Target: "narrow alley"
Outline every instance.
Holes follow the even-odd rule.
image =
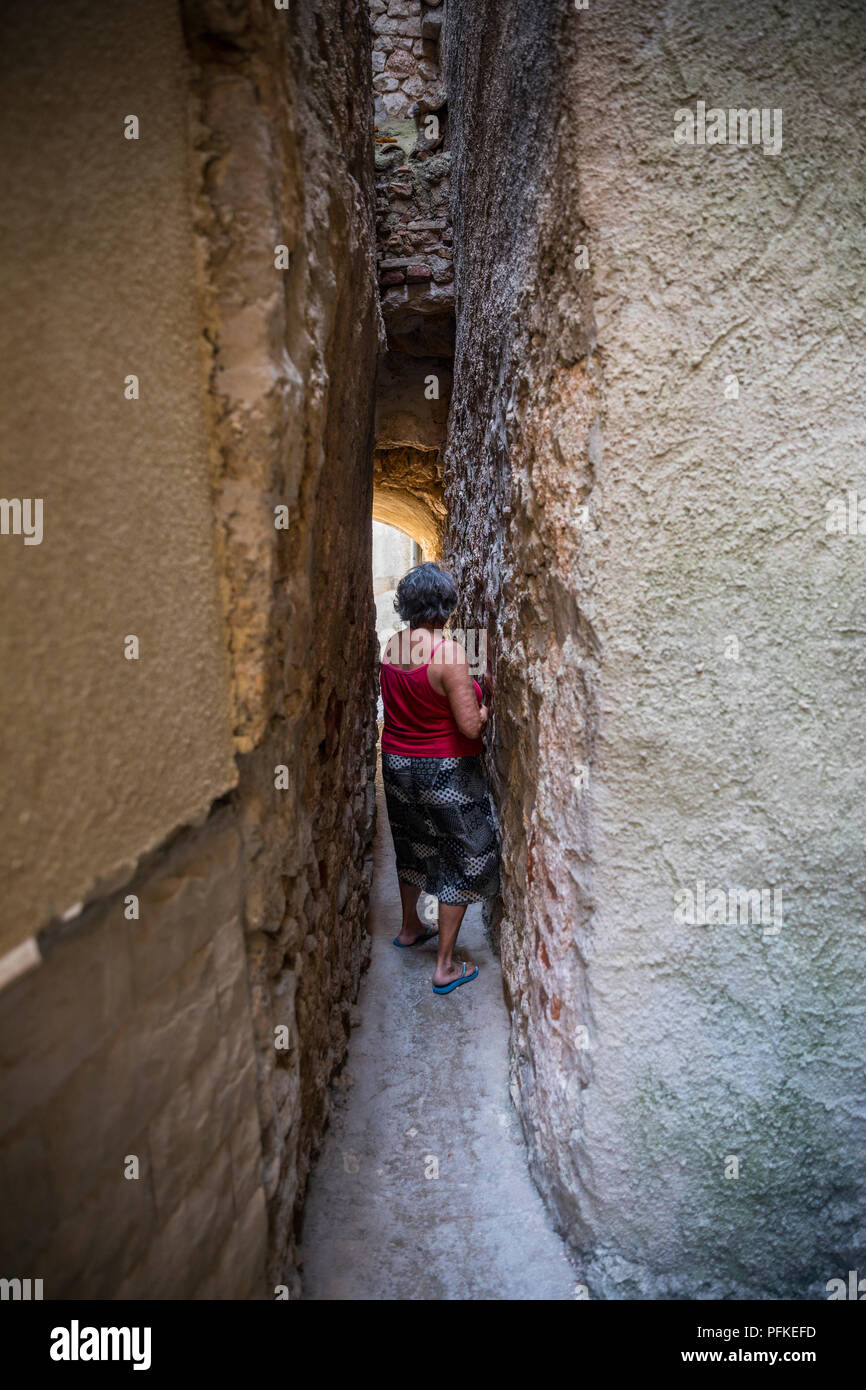
[[[863,0],[134,0],[5,0],[0,9],[0,116],[4,148],[0,685],[0,1301],[127,1303],[178,1309],[232,1303],[226,1335],[247,1354],[243,1316],[294,1337],[318,1315],[277,1303],[531,1301],[675,1304],[858,1299],[866,1286],[863,853],[865,838],[866,331]],[[404,884],[437,889],[444,931],[433,994],[433,946],[395,950],[400,901],[380,770],[385,771]],[[381,661],[386,634],[404,624],[422,635],[423,661]],[[464,904],[472,903],[455,948],[481,967],[475,981],[448,957]]]
[[[458,954],[481,967],[479,978],[468,990],[441,999],[430,988],[435,952],[433,945],[402,951],[391,945],[401,920],[393,863],[393,851],[380,777],[371,908],[372,956],[359,998],[360,1021],[351,1038],[345,1067],[336,1080],[329,1128],[312,1174],[305,1207],[301,1251],[304,1298],[311,1300],[567,1300],[575,1297],[576,1275],[527,1170],[526,1152],[518,1118],[508,1094],[508,1019],[502,996],[501,969],[485,938],[479,905],[469,908],[460,935]]]

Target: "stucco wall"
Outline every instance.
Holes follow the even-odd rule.
[[[226,667],[221,631],[200,375],[186,135],[188,74],[177,7],[166,2],[143,5],[16,3],[3,9],[4,224],[3,497],[44,498],[42,544],[25,546],[21,536],[0,536],[4,613],[0,643],[4,714],[0,752],[0,831],[7,868],[0,903],[0,951],[82,899],[99,880],[127,878],[140,855],[154,848],[173,828],[200,814],[234,783]],[[124,117],[138,115],[140,139],[124,139]],[[140,399],[124,399],[126,375],[139,377]],[[124,659],[126,636],[140,639],[140,659]]]
[[[455,219],[458,338],[445,485],[452,515],[446,546],[467,594],[465,619],[490,624],[497,658],[493,768],[506,858],[500,942],[513,1020],[513,1092],[526,1124],[537,1179],[579,1254],[591,1297],[825,1296],[825,1281],[863,1263],[862,960],[863,727],[861,722],[863,537],[826,534],[827,502],[864,487],[863,178],[853,115],[862,100],[863,10],[852,4],[785,6],[593,3],[583,12],[562,0],[531,6],[451,0],[446,35]],[[697,104],[783,109],[782,150],[675,145],[675,112]],[[676,893],[710,888],[781,889],[783,924],[678,925]]]

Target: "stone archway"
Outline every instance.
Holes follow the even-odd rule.
[[[437,559],[441,553],[445,516],[445,506],[439,467],[438,450],[403,449],[377,450],[374,463],[373,519],[397,528],[415,540],[421,548],[424,560]]]
[[[445,437],[452,384],[452,364],[449,359],[432,356],[414,356],[392,347],[381,359],[377,373],[373,518],[402,529],[421,545],[426,559],[437,558],[441,552],[446,513],[440,453]]]

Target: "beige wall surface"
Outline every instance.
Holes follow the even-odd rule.
[[[596,570],[585,608],[602,658],[589,801],[595,824],[595,915],[591,926],[593,1043],[583,1117],[587,1149],[598,1156],[598,1251],[591,1272],[608,1296],[642,1278],[654,1293],[826,1297],[826,1283],[864,1260],[863,1085],[865,947],[862,910],[866,751],[863,709],[866,536],[827,533],[828,503],[866,489],[866,289],[863,109],[866,12],[851,0],[771,6],[700,4],[616,5],[616,26],[595,19],[580,32],[575,129],[606,409],[595,449],[585,563]],[[781,136],[781,147],[674,144],[675,111],[708,107],[761,109]],[[702,925],[675,920],[676,895],[701,884],[727,898],[724,920]],[[772,910],[744,923],[735,893],[773,888]],[[606,92],[605,120],[598,123],[594,93]]]
[[[243,858],[241,840],[229,807],[221,808],[198,830],[182,832],[169,850],[151,858],[123,889],[90,905],[73,924],[56,926],[42,937],[43,963],[0,991],[0,1263],[6,1276],[42,1278],[45,1299],[257,1299],[270,1296],[265,1280],[267,1229],[250,996],[242,927]],[[140,917],[129,921],[124,913],[127,889],[139,899]]]
[[[3,613],[0,647],[3,716],[0,735],[0,833],[4,860],[0,948],[7,948],[83,897],[99,878],[128,875],[138,858],[178,825],[201,813],[235,781],[210,511],[194,291],[195,272],[187,162],[187,63],[176,5],[164,0],[132,5],[19,1],[3,6],[4,300],[1,496],[44,499],[42,544],[25,546],[23,535],[0,535]],[[140,660],[124,659],[124,638],[133,633],[140,640]],[[124,400],[124,377],[139,376],[140,400]],[[124,117],[139,117],[140,139],[124,139]]]
[[[866,751],[862,713],[866,533],[827,533],[828,503],[866,494],[862,115],[864,11],[854,4],[595,3],[580,13],[565,0],[534,6],[451,0],[447,33],[459,331],[446,474],[451,523],[444,553],[455,561],[470,620],[491,626],[495,688],[492,768],[502,823],[504,876],[503,963],[512,1016],[512,1091],[525,1119],[535,1175],[575,1248],[593,1298],[826,1297],[826,1283],[864,1261],[862,1042],[866,1012],[862,899]],[[675,144],[676,111],[706,106],[781,110],[782,147]],[[677,893],[723,892],[727,919],[715,924],[676,920]],[[741,890],[771,893],[762,921],[739,920]]]

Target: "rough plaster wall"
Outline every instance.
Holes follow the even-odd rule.
[[[259,1093],[271,1237],[269,1278],[297,1289],[292,1225],[316,1143],[326,1120],[326,1086],[345,1053],[352,1008],[370,943],[365,929],[375,798],[375,628],[370,582],[374,379],[381,324],[375,282],[369,21],[364,4],[330,0],[278,12],[264,3],[241,7],[191,0],[184,7],[189,48],[198,69],[195,110],[201,288],[210,350],[207,379],[213,426],[213,474],[234,685],[240,783],[236,799],[247,854],[245,919],[260,1077]],[[289,247],[290,271],[274,270],[274,246]],[[289,506],[289,529],[274,529],[274,507]],[[289,1049],[274,1050],[274,1028],[289,1027]],[[277,766],[288,768],[289,789],[275,789]]]
[[[9,948],[108,880],[120,883],[175,827],[204,812],[235,780],[208,491],[207,452],[200,388],[186,145],[187,75],[177,11],[168,3],[139,6],[14,0],[3,7],[4,303],[2,497],[44,498],[43,543],[25,547],[21,536],[0,535],[4,614],[0,642],[4,718],[0,735],[0,838],[4,847],[4,890],[0,897],[0,952]],[[125,140],[122,121],[128,112],[140,116],[141,139]],[[140,378],[140,400],[124,399],[124,377],[131,372]],[[140,660],[123,658],[128,633],[140,637]]]
[[[862,1149],[863,933],[858,884],[862,859],[862,537],[826,534],[826,502],[863,489],[862,9],[856,5],[595,4],[580,14],[562,0],[530,7],[451,0],[447,65],[453,165],[458,327],[454,401],[445,479],[452,520],[446,547],[460,573],[469,618],[492,626],[497,685],[493,767],[504,840],[503,962],[513,1015],[513,1091],[526,1125],[537,1179],[579,1252],[594,1297],[823,1296],[826,1281],[864,1263]],[[696,103],[783,108],[783,150],[676,147],[673,112]],[[782,887],[784,928],[765,938],[761,925],[675,926],[675,892],[700,880],[723,889]],[[575,270],[574,246],[589,246],[590,270]],[[726,1156],[739,1156],[740,1178],[724,1179]],[[725,400],[725,377],[738,376],[739,399]]]

